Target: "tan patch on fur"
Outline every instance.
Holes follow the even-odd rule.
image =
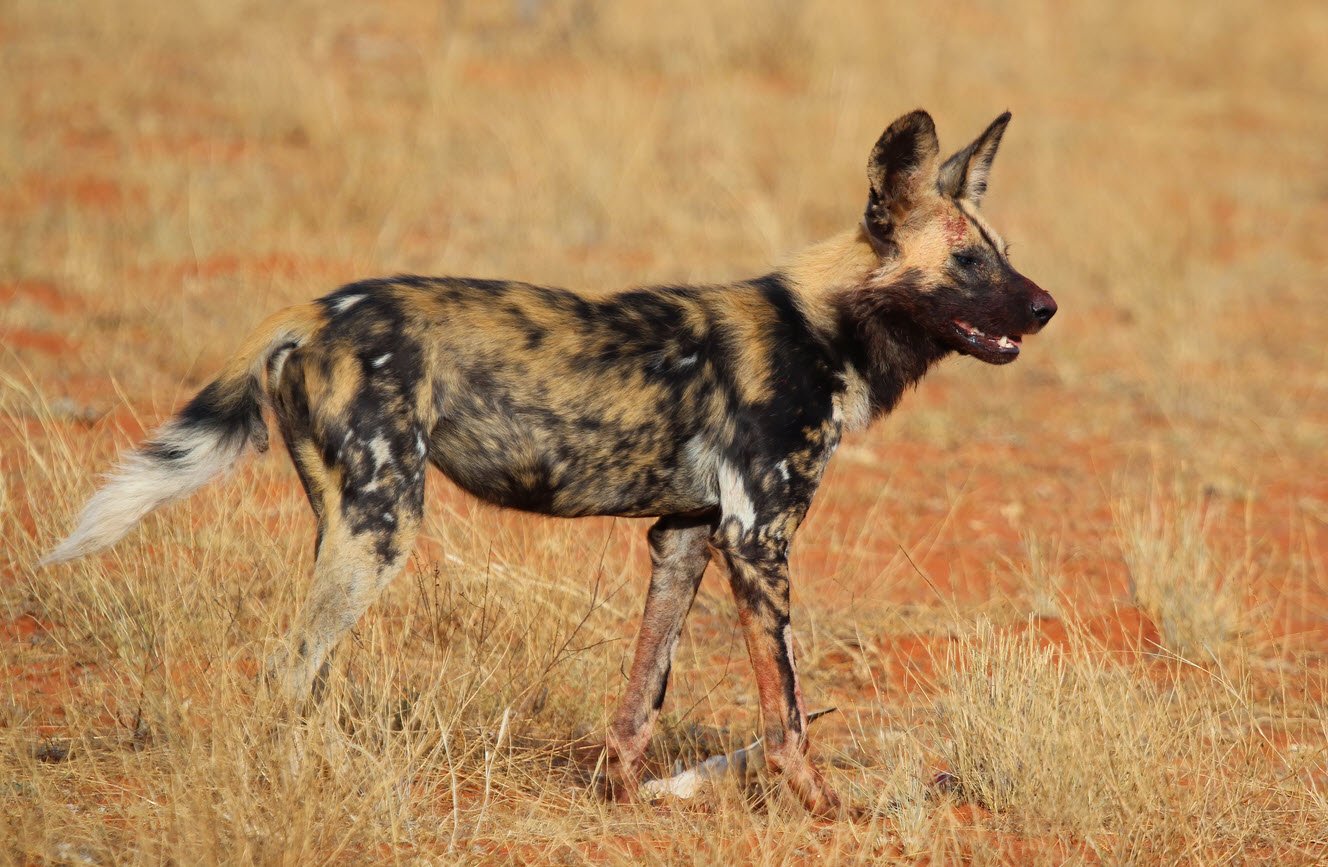
[[[286,308],[269,316],[252,331],[226,365],[217,379],[225,385],[227,401],[234,402],[242,399],[251,377],[262,381],[265,366],[272,348],[285,341],[303,341],[325,324],[326,320],[318,304],[311,302]]]
[[[769,304],[753,288],[735,289],[729,304],[718,310],[716,319],[733,334],[737,354],[733,366],[738,392],[742,400],[749,403],[764,403],[774,395],[770,380],[771,332],[774,326],[774,314]]]
[[[325,418],[342,418],[347,415],[349,405],[361,389],[362,373],[361,365],[351,346],[338,346],[332,350],[334,356],[330,381],[318,383],[323,387],[323,400],[318,401],[318,412]],[[315,402],[314,379],[318,375],[310,369],[310,401],[312,406]]]
[[[782,269],[789,279],[791,290],[798,300],[800,308],[812,327],[824,333],[833,333],[837,326],[835,309],[831,301],[837,294],[862,286],[881,264],[862,227],[858,226],[797,253]]]
[[[968,211],[958,212],[953,201],[934,195],[930,200],[919,204],[900,227],[896,237],[901,255],[883,263],[871,277],[867,284],[874,287],[888,285],[901,272],[911,270],[924,274],[939,274],[946,264],[954,247],[977,241],[979,235],[964,218]]]
[[[980,227],[993,241],[997,252],[1003,256],[1007,253],[1008,245],[1001,235],[985,220],[971,202],[962,199],[956,201],[956,205],[963,214],[976,225]]]
[[[318,448],[311,440],[304,439],[292,444],[291,449],[295,454],[296,461],[305,472],[310,490],[310,499],[318,502],[320,508],[339,514],[341,501],[340,486],[341,477],[339,468],[330,470],[324,463]]]
[[[932,201],[918,207],[901,227],[897,235],[900,255],[883,264],[870,281],[874,285],[886,285],[898,274],[903,271],[912,270],[925,274],[938,272],[950,256],[952,246],[946,234],[945,219],[949,208],[936,196]]]

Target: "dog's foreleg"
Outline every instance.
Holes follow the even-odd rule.
[[[661,518],[649,531],[652,562],[652,574],[626,691],[620,702],[607,734],[605,756],[605,776],[610,795],[619,799],[629,798],[635,793],[640,765],[664,699],[676,644],[709,560],[708,540],[713,528],[713,517],[674,517]]]
[[[807,734],[808,717],[805,709],[794,660],[790,619],[790,590],[786,543],[761,527],[737,534],[725,534],[724,555],[759,692],[767,767],[783,778],[811,813],[822,816],[838,815],[839,799],[807,756],[809,745]]]

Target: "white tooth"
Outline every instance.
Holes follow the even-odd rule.
[[[1011,348],[1013,344],[1011,342],[1008,336],[1002,336],[998,342],[998,345],[1004,348]]]

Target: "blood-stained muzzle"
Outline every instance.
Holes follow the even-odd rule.
[[[1022,283],[1022,293],[1028,300],[1028,311],[1034,324],[1024,333],[1035,333],[1039,331],[1048,323],[1058,310],[1058,306],[1051,294],[1039,287],[1032,281],[1022,275],[1017,275],[1016,279]]]

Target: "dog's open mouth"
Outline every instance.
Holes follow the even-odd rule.
[[[994,356],[1002,361],[1013,360],[1020,353],[1020,343],[1022,335],[1004,335],[996,337],[987,334],[976,327],[960,319],[956,319],[952,322],[962,340],[978,352],[974,354]]]

